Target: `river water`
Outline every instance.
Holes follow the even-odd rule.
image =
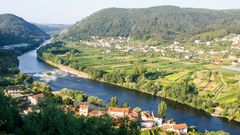
[[[104,101],[109,102],[110,98],[114,96],[118,97],[120,103],[125,101],[129,103],[132,108],[138,106],[145,110],[153,112],[157,112],[157,105],[164,99],[147,94],[108,84],[86,79],[77,77],[55,68],[50,66],[45,63],[38,60],[36,56],[36,50],[28,52],[19,57],[19,69],[24,72],[30,74],[35,80],[47,82],[54,90],[58,90],[64,88],[68,88],[76,90],[80,90],[83,91],[89,95],[101,97]],[[192,125],[196,126],[198,130],[203,131],[207,130],[212,131],[223,130],[228,132],[232,135],[240,135],[240,124],[232,121],[229,121],[215,117],[214,117],[203,112],[192,108],[169,100],[165,100],[168,106],[167,113],[167,118],[173,118],[175,122],[182,123],[186,123],[190,126]]]

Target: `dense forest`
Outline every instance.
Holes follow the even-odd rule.
[[[240,33],[240,22],[239,24],[240,16],[240,10],[215,10],[201,9],[183,8],[171,6],[161,6],[159,7],[146,8],[138,9],[129,9],[113,8],[105,9],[101,10],[78,22],[70,28],[68,32],[63,35],[64,38],[73,40],[88,39],[92,37],[119,37],[117,36],[126,37],[130,37],[136,39],[145,39],[154,38],[158,40],[162,40],[166,41],[177,40],[195,39],[200,38],[201,34],[204,34],[206,40],[210,40],[216,37],[221,37],[230,33]]]
[[[0,17],[0,46],[11,44],[24,43],[35,43],[43,40],[49,37],[45,32],[40,29],[35,25],[28,22],[21,18],[11,14],[1,14]]]

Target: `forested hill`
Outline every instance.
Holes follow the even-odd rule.
[[[26,21],[24,19],[11,14],[0,14],[0,46],[10,44],[21,43],[25,42],[26,43],[33,42],[37,41],[42,40],[48,37],[48,36],[44,31],[40,30],[37,26]]]
[[[65,38],[68,38],[77,40],[87,38],[94,36],[105,37],[114,37],[118,36],[125,37],[130,37],[138,39],[147,39],[152,38],[168,40],[173,40],[188,39],[194,36],[196,38],[202,34],[207,35],[205,40],[208,40],[215,36],[221,36],[226,35],[231,32],[232,33],[240,33],[240,10],[215,10],[203,9],[183,8],[171,6],[161,6],[157,7],[145,8],[137,9],[133,9],[113,8],[105,9],[101,10],[78,22],[73,26],[69,30],[65,35]]]

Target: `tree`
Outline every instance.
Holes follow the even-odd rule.
[[[109,103],[109,107],[118,107],[118,99],[115,95],[115,97],[112,97],[110,102]]]
[[[143,110],[139,107],[135,107],[133,110],[134,112],[139,113]]]
[[[167,105],[163,100],[158,106],[158,113],[164,116],[165,118],[167,111]]]
[[[129,106],[130,105],[126,102],[123,102],[122,105],[123,108],[128,108]]]
[[[18,112],[17,107],[14,101],[9,98],[3,95],[5,94],[0,90],[0,129],[5,131],[8,132],[14,132],[14,130],[22,125],[22,121],[21,117]]]

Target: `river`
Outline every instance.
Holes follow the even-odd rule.
[[[89,95],[101,97],[104,101],[109,102],[110,98],[114,96],[118,97],[120,103],[125,101],[129,103],[132,108],[138,106],[145,110],[153,112],[157,112],[157,106],[163,99],[159,97],[154,96],[136,91],[112,85],[91,80],[77,77],[55,68],[50,66],[45,63],[38,60],[36,56],[36,50],[33,50],[24,54],[18,58],[20,63],[19,64],[19,69],[24,72],[32,76],[35,80],[47,82],[54,90],[58,90],[64,88],[68,88],[76,90],[80,90],[83,91]],[[240,135],[240,124],[236,122],[230,121],[215,117],[198,110],[169,100],[165,100],[168,106],[167,113],[167,118],[173,118],[175,122],[182,123],[186,123],[190,126],[192,125],[196,126],[198,130],[203,131],[207,130],[212,131],[223,130],[230,133],[232,135]]]

